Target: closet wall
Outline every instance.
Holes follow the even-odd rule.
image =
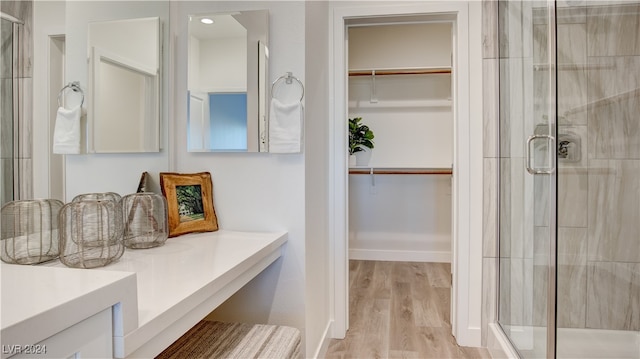
[[[368,163],[351,168],[349,179],[349,254],[351,259],[451,262],[451,174],[410,174],[410,172],[428,172],[434,169],[446,172],[451,169],[453,160],[453,126],[451,74],[452,26],[450,22],[420,23],[349,27],[349,118],[362,117],[362,122],[370,127],[375,135],[375,148],[371,151]],[[389,170],[397,174],[375,174]],[[412,74],[395,74],[408,71]]]

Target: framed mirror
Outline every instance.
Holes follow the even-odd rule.
[[[227,13],[194,14],[189,16],[188,57],[188,85],[187,144],[189,152],[266,152],[268,147],[267,141],[268,49],[268,39],[269,17],[268,10],[256,10]]]
[[[158,17],[133,19],[92,22],[88,25],[88,44],[89,72],[88,81],[90,105],[88,107],[88,153],[118,153],[159,152],[160,110],[160,21]]]

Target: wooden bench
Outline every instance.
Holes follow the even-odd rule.
[[[240,359],[257,358],[290,359],[296,359],[300,358],[301,335],[299,330],[295,328],[284,326],[256,324],[230,323],[202,320],[155,358],[157,359],[211,358],[236,358]]]

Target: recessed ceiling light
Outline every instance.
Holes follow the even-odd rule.
[[[204,18],[200,19],[201,23],[209,25],[209,24],[213,24],[215,22],[210,18]]]

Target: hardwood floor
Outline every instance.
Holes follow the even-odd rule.
[[[391,262],[350,260],[350,328],[344,340],[331,340],[325,359],[347,358],[490,358],[488,351],[482,348],[459,347],[451,334],[450,313],[450,297],[451,285],[450,264],[442,263]]]

